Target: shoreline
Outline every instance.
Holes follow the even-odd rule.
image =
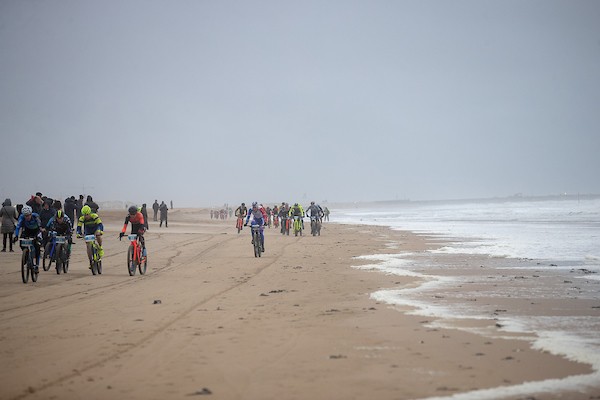
[[[0,397],[11,399],[79,398],[83,392],[90,399],[119,398],[163,399],[208,394],[213,399],[320,399],[343,398],[412,399],[447,396],[534,381],[591,373],[591,367],[531,348],[528,343],[518,339],[491,339],[472,333],[431,326],[432,319],[412,315],[371,297],[374,292],[415,284],[414,278],[362,270],[357,256],[405,251],[423,251],[441,240],[375,226],[355,226],[325,223],[321,237],[283,237],[271,229],[266,231],[266,253],[262,259],[253,258],[249,232],[235,233],[234,220],[210,220],[208,210],[178,209],[169,214],[169,228],[160,228],[152,221],[148,232],[149,268],[146,276],[128,277],[124,261],[127,245],[115,239],[125,212],[100,212],[106,226],[104,274],[95,278],[87,271],[80,241],[75,247],[69,274],[58,276],[51,271],[40,273],[39,283],[23,285],[17,272],[19,253],[2,256],[1,294],[4,301],[0,311],[2,330],[0,350],[4,360],[0,376]],[[586,392],[568,392],[569,398],[586,399],[599,394],[598,387]],[[562,398],[567,392],[543,393],[544,399]],[[398,242],[398,248],[388,248],[389,241]]]

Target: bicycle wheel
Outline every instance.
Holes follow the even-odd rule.
[[[44,250],[44,254],[42,260],[42,266],[44,271],[48,271],[52,262],[51,252],[52,248],[52,243],[50,242],[48,243],[47,243]]]
[[[130,276],[134,276],[136,271],[136,266],[134,258],[134,249],[133,245],[130,245],[127,254],[127,260],[128,272]]]
[[[23,283],[27,283],[29,279],[29,274],[30,272],[28,264],[29,254],[29,250],[24,250],[22,254],[21,271],[22,279]]]
[[[63,245],[62,252],[63,253],[59,253],[60,257],[62,261],[62,267],[63,273],[67,273],[68,272],[69,264],[69,251],[67,247]]]
[[[57,244],[55,249],[56,255],[56,263],[55,265],[57,274],[60,274],[62,270],[62,262],[63,264],[62,256],[61,252],[62,254],[63,245],[61,244]]]
[[[147,267],[147,256],[146,256],[142,258],[142,256],[140,253],[140,264],[139,262],[138,268],[140,275],[144,275],[146,271]],[[141,249],[141,247],[139,248]],[[141,252],[141,250],[139,251]]]
[[[97,275],[98,271],[97,266],[97,254],[96,249],[94,245],[91,245],[91,258],[90,256],[91,270],[93,275]]]
[[[102,274],[102,263],[101,259],[100,259],[96,261],[96,267],[98,274]]]
[[[36,282],[38,277],[39,272],[36,273],[34,269],[33,255],[30,251],[28,258],[28,266],[31,270],[31,276],[32,282]]]
[[[253,243],[254,253],[255,257],[260,257],[260,238],[259,234],[255,231],[253,233]]]

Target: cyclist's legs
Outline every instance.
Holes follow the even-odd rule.
[[[24,229],[21,237],[24,238],[29,238],[33,239],[33,243],[35,252],[34,257],[35,255],[36,265],[39,265],[41,250],[42,235],[40,231],[36,230]]]
[[[102,234],[97,231],[95,232],[96,240],[97,242],[99,247],[102,247]]]

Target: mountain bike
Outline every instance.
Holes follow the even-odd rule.
[[[140,238],[137,234],[129,234],[128,237],[130,244],[127,254],[127,262],[128,272],[131,277],[136,274],[136,266],[139,270],[140,275],[144,275],[146,271],[147,267],[147,255],[143,252],[141,243]]]
[[[293,217],[294,235],[297,236],[298,236],[299,233],[301,237],[302,235],[303,223],[302,218],[301,216],[295,216]]]
[[[96,240],[96,234],[86,235],[85,234],[84,239],[86,243],[88,257],[90,264],[90,268],[93,275],[102,274],[102,263],[101,258],[99,254],[99,246]]]
[[[34,270],[34,252],[35,254],[34,238],[21,238],[19,240],[23,253],[22,252],[21,271],[22,279],[23,283],[28,283],[30,274],[33,282],[37,281],[39,271]]]
[[[44,271],[48,271],[50,268],[52,263],[56,262],[57,275],[58,273],[59,275],[62,268],[66,274],[68,267],[67,251],[65,243],[66,243],[66,236],[57,236],[57,232],[52,231],[48,233],[50,239],[46,245],[42,261],[42,266]],[[65,253],[63,255],[63,248],[65,249]]]
[[[67,273],[69,268],[71,245],[67,237],[63,236],[56,236],[56,247],[55,251],[56,265],[56,270],[57,274],[61,274],[61,269],[63,273]]]
[[[48,271],[53,261],[56,263],[56,271],[58,275],[62,272],[67,273],[69,264],[70,248],[70,244],[65,236],[60,236],[55,232],[50,232],[51,240],[46,245],[42,263],[44,271]]]
[[[273,226],[276,228],[280,227],[279,226],[279,217],[277,215],[273,215]]]
[[[261,257],[261,253],[264,252],[264,242],[261,238],[261,233],[260,231],[264,228],[257,224],[253,224],[251,225],[252,233],[252,242],[254,250],[254,253],[255,257]]]
[[[311,221],[311,234],[314,236],[319,235],[320,237],[321,226],[321,222],[319,217],[315,216],[312,216],[310,217]]]
[[[243,228],[243,218],[240,216],[238,216],[236,224],[236,227],[239,235],[240,232]]]
[[[268,226],[269,230],[271,228],[272,220],[272,216],[269,214],[267,217],[266,221],[265,221],[267,226]]]
[[[289,235],[290,231],[291,219],[288,217],[282,217],[281,220],[281,234],[284,235]]]

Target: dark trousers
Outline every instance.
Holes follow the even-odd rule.
[[[3,236],[3,251],[7,250],[6,249],[7,239],[9,240],[10,251],[14,250],[13,249],[13,234],[12,232],[10,233],[4,233]]]
[[[164,220],[165,226],[166,227],[168,227],[167,217],[165,216],[161,216],[160,222],[160,226],[161,228]]]
[[[159,220],[157,218],[158,213],[158,210],[154,210],[154,216],[153,220],[155,221]]]

